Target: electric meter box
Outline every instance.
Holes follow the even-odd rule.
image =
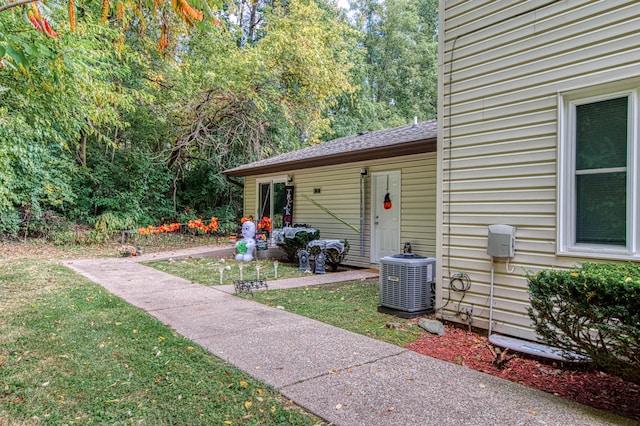
[[[498,224],[489,225],[488,230],[487,254],[495,258],[512,258],[515,254],[515,236],[516,228],[510,225]]]

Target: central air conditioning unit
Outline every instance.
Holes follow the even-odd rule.
[[[435,258],[430,258],[408,253],[380,258],[380,302],[377,311],[405,318],[412,318],[434,312],[435,300]]]

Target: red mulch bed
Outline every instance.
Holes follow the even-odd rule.
[[[541,362],[523,355],[508,351],[505,355],[509,358],[500,369],[494,362],[495,357],[491,350],[487,337],[455,327],[446,326],[446,335],[440,336],[424,333],[416,342],[409,344],[406,348],[422,354],[461,365],[534,388],[587,405],[633,419],[640,420],[640,386],[602,372],[590,370],[587,371],[568,366],[561,366],[554,363]]]

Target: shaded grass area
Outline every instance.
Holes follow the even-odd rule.
[[[379,300],[379,280],[360,280],[282,290],[274,290],[254,292],[253,295],[243,295],[239,297],[246,297],[270,306],[280,306],[288,311],[344,329],[403,347],[417,339],[421,332],[421,328],[417,326],[417,319],[404,319],[377,312],[377,308]]]
[[[280,397],[278,393],[209,353],[201,347],[177,334],[171,329],[64,267],[51,262],[24,259],[0,262],[0,418],[12,424],[181,424],[206,425],[245,424],[276,425],[303,425],[322,424],[319,420]]]
[[[64,259],[106,257],[120,257],[121,255],[118,250],[121,246],[121,237],[115,237],[110,241],[98,244],[66,244],[56,245],[44,239],[30,238],[26,241],[0,241],[0,261],[4,259],[27,258]],[[219,236],[211,235],[167,234],[147,236],[134,241],[126,241],[127,244],[141,245],[144,253],[151,253],[202,246],[229,246],[228,240]]]
[[[258,277],[269,280],[301,277],[305,275],[304,271],[300,271],[297,265],[264,259],[250,262],[237,261],[233,258],[189,258],[182,259],[145,262],[144,264],[161,271],[193,281],[206,286],[233,284],[235,280],[241,280],[240,268],[242,267],[242,280],[252,280]],[[276,273],[276,263],[277,265],[277,276]]]

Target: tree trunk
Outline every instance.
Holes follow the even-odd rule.
[[[86,160],[87,137],[87,133],[84,131],[82,131],[80,141],[78,153],[78,159],[77,159],[80,166],[85,167],[86,167],[87,163]]]

